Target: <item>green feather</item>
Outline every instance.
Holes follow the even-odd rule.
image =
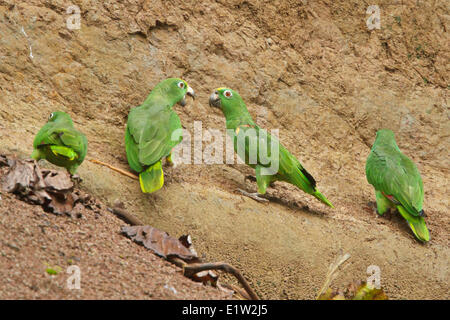
[[[50,148],[54,155],[58,157],[63,157],[70,161],[71,161],[75,160],[78,156],[77,154],[72,148],[63,146],[52,145]]]
[[[58,166],[64,167],[72,174],[74,174],[79,165],[83,162],[87,152],[88,143],[85,135],[74,128],[72,120],[68,114],[60,111],[57,111],[52,113],[48,121],[40,130],[35,137],[33,145],[34,149],[31,157],[37,160],[44,159]]]
[[[183,99],[187,92],[188,86],[186,82],[180,79],[170,78],[159,83],[152,91],[141,106],[136,107],[131,110],[128,116],[127,126],[125,136],[125,143],[128,162],[131,168],[140,174],[141,185],[143,192],[152,192],[162,187],[163,175],[162,169],[158,171],[158,163],[160,164],[162,158],[169,156],[173,148],[180,143],[182,139],[181,135],[176,135],[176,130],[182,130],[181,122],[177,114],[172,108],[175,104]],[[180,89],[180,82],[184,83]],[[176,139],[171,136],[176,136]]]
[[[142,192],[146,193],[150,193],[154,192],[158,190],[163,186],[164,182],[164,177],[162,168],[161,161],[159,161],[146,169],[145,171],[141,172],[139,176],[140,184]]]
[[[218,100],[210,103],[220,103],[220,107],[225,115],[228,132],[234,132],[233,136],[234,148],[240,158],[248,165],[256,169],[256,176],[258,187],[258,193],[264,194],[268,185],[274,181],[284,181],[293,184],[305,192],[312,195],[328,206],[333,207],[330,201],[322,194],[318,191],[314,178],[303,167],[295,156],[290,153],[276,138],[271,136],[268,132],[255,124],[243,100],[237,92],[233,90],[225,88],[220,88],[215,91]],[[278,152],[280,156],[274,161],[278,161],[278,170],[275,174],[267,175],[262,174],[267,168],[271,167],[272,163],[264,160],[274,159],[272,159],[271,147],[272,143],[279,146]],[[256,161],[252,162],[251,155],[256,155]],[[225,92],[231,92],[231,97],[226,97]],[[267,159],[261,156],[267,153]]]
[[[415,235],[422,241],[428,241],[429,238],[424,219],[421,216],[424,197],[423,183],[419,172],[415,164],[406,156],[401,152],[396,143],[394,133],[389,130],[384,129],[377,132],[377,136],[366,163],[366,175],[368,182],[376,189],[378,211],[381,215],[389,207],[396,207],[404,218],[407,219]]]
[[[430,240],[430,237],[424,218],[420,216],[414,216],[408,213],[403,207],[399,205],[397,208],[400,214],[405,218],[414,234],[420,241],[426,242]]]

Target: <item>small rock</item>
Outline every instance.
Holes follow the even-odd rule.
[[[20,248],[16,245],[13,243],[7,243],[6,245],[10,248],[17,251],[20,251]]]

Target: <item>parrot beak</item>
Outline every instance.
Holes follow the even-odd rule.
[[[222,108],[221,107],[221,101],[220,99],[217,91],[214,91],[211,95],[209,99],[209,103],[210,107]]]
[[[188,87],[187,94],[188,95],[189,95],[195,100],[196,95],[195,94],[194,90],[190,87]]]
[[[195,94],[194,90],[190,87],[188,87],[187,94],[188,95],[190,95],[195,101]],[[187,104],[186,99],[186,94],[180,102],[179,102],[182,107],[183,105],[183,107]]]

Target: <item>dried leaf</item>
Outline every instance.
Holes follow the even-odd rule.
[[[0,167],[6,166],[11,167],[13,164],[11,159],[5,155],[0,155]]]
[[[30,159],[24,160],[13,159],[6,156],[1,156],[0,161],[1,165],[10,166],[7,174],[3,177],[1,185],[2,189],[8,192],[16,194],[23,200],[35,204],[42,205],[45,210],[58,214],[69,214],[73,208],[78,198],[73,193],[74,185],[69,175],[66,171],[60,171],[45,169],[41,169],[35,161]]]
[[[72,189],[74,185],[70,177],[66,172],[62,171],[58,171],[45,169],[41,169],[41,172],[44,178],[44,181],[48,189],[52,189],[58,191],[67,191]]]
[[[9,171],[2,183],[2,187],[6,192],[15,193],[20,192],[24,192],[28,188],[34,186],[37,177],[35,177],[34,162],[28,161],[15,161]]]
[[[181,259],[184,261],[189,261],[198,260],[198,257],[195,251],[192,251],[179,240],[164,232],[150,226],[122,226],[122,232],[136,242],[144,245],[148,249],[152,251],[156,254],[164,258],[168,259],[171,257],[176,257]]]
[[[188,235],[184,235],[177,239],[164,232],[150,226],[126,226],[122,227],[122,233],[123,233],[134,241],[143,245],[148,249],[152,251],[156,254],[168,260],[172,258],[178,258],[188,263],[192,263],[199,262],[200,260],[193,246],[191,237]],[[216,286],[219,277],[218,274],[211,270],[207,270],[189,274],[188,277],[195,281],[204,283],[205,284],[209,283],[213,286]]]
[[[183,235],[179,237],[179,241],[187,248],[191,251],[190,252],[196,256],[198,256],[197,252],[196,251],[193,246],[192,239],[190,235]]]

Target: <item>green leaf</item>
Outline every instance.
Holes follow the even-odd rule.
[[[388,298],[382,289],[378,289],[374,287],[372,287],[364,282],[358,287],[358,288],[352,300],[388,300]]]
[[[51,275],[55,275],[59,274],[62,270],[62,268],[58,266],[54,266],[56,267],[50,267],[46,268],[46,270],[47,274]]]

